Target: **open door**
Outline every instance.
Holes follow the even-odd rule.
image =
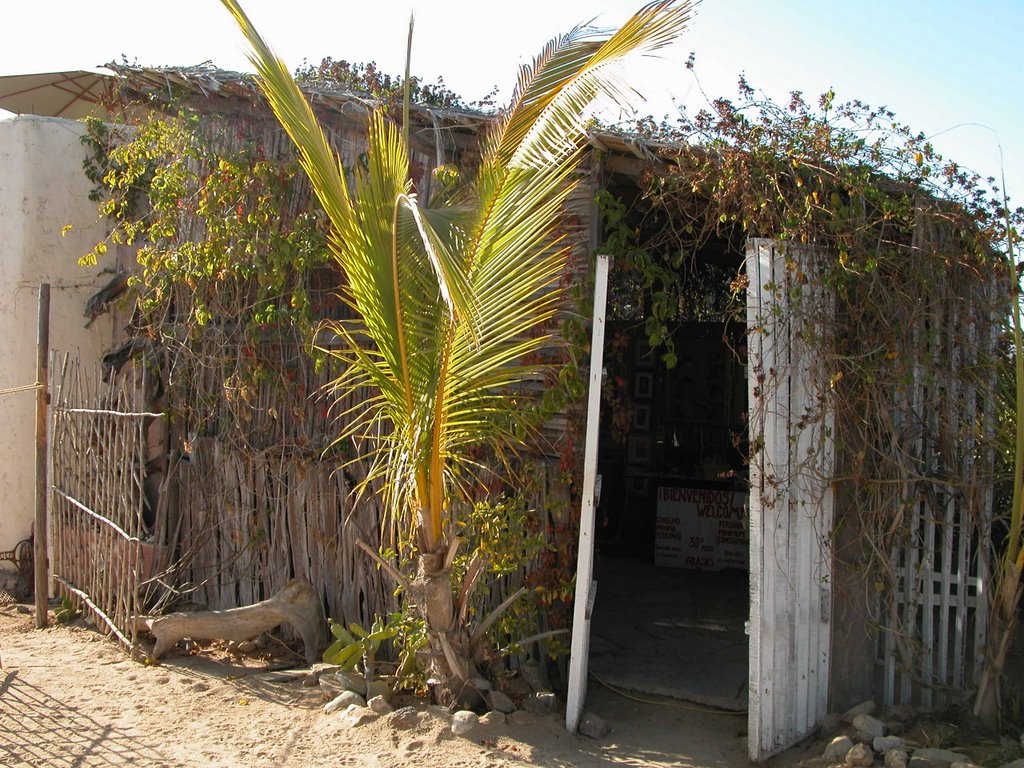
[[[593,567],[597,472],[597,455],[604,345],[609,258],[607,254],[597,254],[595,274],[595,288],[588,393],[587,424],[585,435],[584,469],[575,593],[566,713],[566,727],[571,733],[576,731],[585,701],[588,669],[590,629],[590,621],[596,596],[596,583],[593,579]]]
[[[810,735],[827,713],[831,626],[831,533],[834,501],[831,483],[835,447],[827,400],[828,380],[817,369],[806,341],[807,321],[792,309],[795,302],[828,301],[814,279],[811,252],[805,247],[756,238],[747,242],[746,265],[748,280],[748,375],[751,444],[750,491],[749,753],[752,760],[761,761]]]

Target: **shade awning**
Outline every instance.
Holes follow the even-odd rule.
[[[94,72],[80,71],[61,72],[0,76],[0,108],[15,113],[77,119],[92,115],[104,118],[109,114],[100,104],[102,97],[115,80],[115,76]]]

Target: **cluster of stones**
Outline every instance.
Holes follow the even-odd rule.
[[[867,701],[840,715],[830,714],[823,725],[825,732],[846,731],[831,740],[823,755],[824,765],[848,768],[876,766],[880,765],[886,768],[983,768],[974,764],[968,756],[950,750],[910,746],[901,735],[918,719],[918,712],[911,706],[893,706],[886,711],[883,718],[876,717],[877,705],[872,701]],[[1005,765],[999,768],[1024,768],[1024,758]]]
[[[539,718],[553,715],[559,711],[559,703],[555,694],[548,689],[541,676],[524,675],[533,691],[524,700],[519,709],[508,695],[493,689],[482,679],[479,686],[489,711],[481,715],[469,710],[462,710],[451,713],[440,707],[429,707],[424,710],[407,706],[395,710],[391,703],[393,693],[386,681],[378,679],[369,681],[360,674],[343,670],[337,666],[322,664],[313,667],[303,680],[304,685],[319,687],[328,701],[322,709],[326,714],[339,713],[347,726],[355,727],[387,715],[389,725],[397,729],[409,729],[426,717],[448,719],[453,734],[460,736],[468,734],[478,726],[526,726],[535,724]],[[608,726],[595,715],[585,713],[580,723],[580,733],[593,738],[601,738],[609,732]]]

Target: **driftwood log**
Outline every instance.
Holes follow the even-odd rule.
[[[295,578],[274,596],[253,605],[224,610],[169,614],[164,616],[144,619],[142,623],[157,639],[151,656],[158,658],[182,639],[245,641],[286,622],[296,629],[303,640],[306,660],[311,665],[318,661],[323,635],[324,621],[321,608],[308,581]]]

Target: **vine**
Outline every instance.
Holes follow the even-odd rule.
[[[1007,361],[996,341],[1016,286],[1009,278],[1005,245],[1015,240],[1024,218],[1022,208],[1009,210],[996,183],[941,157],[926,137],[900,124],[890,110],[855,101],[839,102],[831,90],[811,104],[795,92],[783,106],[762,97],[741,77],[738,100],[718,99],[695,114],[682,113],[676,125],[642,120],[635,127],[646,136],[666,143],[662,167],[651,166],[641,180],[642,198],[627,225],[621,204],[601,200],[609,245],[636,270],[651,307],[647,330],[653,344],[666,330],[668,285],[686,262],[649,254],[694,254],[714,241],[738,254],[746,237],[786,242],[786,280],[764,286],[769,300],[762,333],[784,314],[810,349],[814,377],[828,384],[822,398],[800,413],[797,427],[824,435],[835,415],[835,442],[844,448],[835,484],[852,499],[853,513],[832,533],[829,541],[841,559],[863,571],[871,613],[895,638],[903,667],[921,685],[942,687],[919,669],[922,648],[914,638],[914,585],[907,583],[906,568],[915,546],[931,546],[924,520],[941,518],[955,504],[975,536],[988,536],[979,489],[992,482],[998,439],[990,427],[997,417],[991,392]],[[758,389],[776,386],[775,371],[753,371]],[[736,294],[745,288],[744,276],[722,281]],[[898,594],[906,595],[908,608],[896,610]],[[759,450],[758,436],[751,435],[752,451]]]
[[[302,360],[281,346],[308,347],[318,322],[331,307],[330,295],[321,287],[331,271],[319,214],[299,180],[297,161],[289,153],[267,152],[256,124],[229,124],[219,118],[183,110],[171,116],[151,112],[134,126],[113,128],[92,120],[83,140],[91,149],[84,171],[97,185],[94,195],[110,227],[109,235],[81,260],[88,266],[111,245],[126,247],[134,256],[129,284],[134,307],[129,333],[173,352],[170,361],[184,390],[171,399],[181,422],[196,434],[218,434],[253,448],[271,438],[252,435],[261,394],[270,386],[278,392],[275,414],[294,423],[304,419],[298,412],[291,419],[286,411],[301,410],[312,385]],[[220,398],[197,380],[213,364],[221,369]],[[277,435],[279,423],[265,425]],[[308,449],[317,448],[307,434]]]

